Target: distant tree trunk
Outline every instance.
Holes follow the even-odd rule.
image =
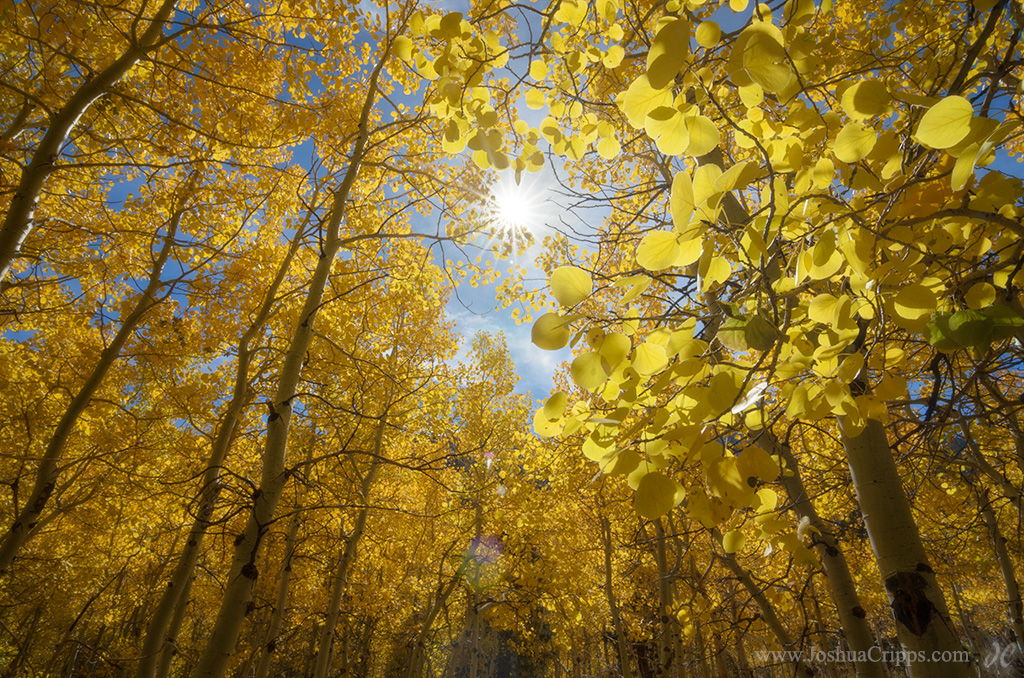
[[[439,588],[433,602],[423,620],[414,641],[405,678],[422,678],[423,664],[426,653],[426,642],[435,619],[444,606],[447,600],[457,587],[458,583],[464,578],[461,570],[454,574],[446,586]]]
[[[43,606],[39,605],[35,609],[30,621],[20,627],[15,638],[17,650],[13,659],[7,669],[3,674],[3,678],[13,678],[21,674],[19,673],[27,661],[29,656],[29,650],[35,639],[35,632],[44,611]],[[27,630],[25,627],[27,623]]]
[[[238,423],[249,398],[249,373],[252,356],[250,346],[270,317],[278,292],[301,242],[305,221],[296,231],[288,250],[279,266],[254,319],[238,342],[234,382],[231,396],[216,430],[199,491],[198,506],[185,548],[181,551],[173,573],[155,607],[144,637],[139,664],[136,669],[136,678],[166,678],[169,674],[171,662],[176,650],[176,642],[188,603],[196,566],[204,537],[210,525],[221,490],[220,476],[237,431]]]
[[[981,653],[984,648],[983,644],[978,635],[978,631],[968,611],[964,608],[959,587],[955,581],[951,581],[951,586],[952,598],[970,647],[979,678],[986,678],[987,674]]]
[[[946,602],[929,561],[901,481],[883,425],[879,420],[869,419],[864,429],[855,435],[847,432],[848,424],[841,415],[839,419],[842,443],[845,449],[854,487],[862,510],[870,541],[895,618],[898,638],[911,655],[910,678],[965,678],[970,664],[932,661],[933,653],[964,651],[952,625]]]
[[[791,474],[782,473],[780,479],[790,499],[794,511],[818,532],[814,545],[822,564],[829,587],[830,594],[836,607],[843,633],[856,656],[866,658],[855,663],[858,678],[886,678],[884,663],[871,661],[867,658],[872,647],[876,645],[874,636],[866,620],[866,613],[861,603],[858,592],[845,556],[827,523],[821,519],[802,482],[799,465],[789,445],[779,441],[770,430],[765,429],[761,435],[768,453],[780,455]]]
[[[1006,545],[1006,541],[1000,530],[997,518],[992,508],[987,489],[978,494],[981,511],[1001,573],[1006,591],[1006,601],[1009,620],[1012,626],[1018,648],[1024,654],[1024,612],[1022,612],[1022,599],[1020,589],[1011,558]]]
[[[258,657],[254,678],[264,678],[268,676],[271,662],[283,629],[292,572],[292,564],[297,542],[299,529],[302,523],[302,506],[297,505],[289,523],[285,543],[281,570],[278,580],[278,590],[264,642],[259,648]],[[307,461],[311,458],[309,454]]]
[[[673,578],[668,569],[666,542],[667,538],[661,519],[653,521],[656,537],[654,545],[655,558],[658,569],[659,617],[661,632],[659,647],[659,676],[676,676],[680,658],[677,653],[681,639],[676,618],[674,614]]]
[[[383,56],[372,73],[368,93],[360,116],[359,131],[344,179],[335,193],[330,216],[325,229],[323,245],[300,315],[300,322],[295,328],[280,371],[275,397],[270,406],[260,487],[254,492],[252,509],[244,529],[235,539],[235,552],[228,576],[226,590],[210,637],[195,669],[194,678],[222,678],[234,651],[244,618],[250,605],[252,592],[258,573],[256,561],[266,530],[275,518],[276,508],[289,474],[285,467],[285,456],[292,412],[292,401],[295,397],[307,351],[313,336],[313,329],[333,263],[342,245],[340,226],[344,216],[349,193],[361,165],[368,136],[369,117],[377,94],[377,81],[385,60]]]
[[[817,589],[812,578],[810,583],[812,594],[812,601],[814,609],[817,635],[822,651],[828,653],[830,649],[830,645],[826,628],[822,612]],[[825,667],[826,673],[829,678],[838,678],[835,664],[826,653]],[[884,678],[885,673],[881,672],[880,676]],[[880,671],[883,667],[878,667]],[[869,631],[871,627],[867,627]]]
[[[386,415],[382,415],[379,421],[375,437],[373,458],[361,484],[359,496],[363,504],[358,513],[352,529],[345,541],[345,545],[339,554],[338,562],[332,582],[328,609],[325,623],[321,631],[316,662],[313,675],[314,678],[327,678],[330,668],[334,635],[341,609],[342,598],[348,583],[348,571],[356,557],[358,544],[363,534],[370,509],[369,496],[374,479],[381,463],[384,431],[386,423]]]
[[[740,564],[734,554],[717,554],[721,560],[734,574],[760,608],[762,619],[773,633],[781,646],[788,650],[797,650],[797,645],[785,628],[774,607],[764,594],[763,590],[755,583],[750,575]],[[814,671],[803,662],[798,660],[792,663],[797,676],[814,676]],[[716,539],[720,539],[720,535],[716,529],[713,533]]]
[[[64,449],[80,418],[87,408],[125,345],[146,313],[157,303],[156,293],[165,284],[162,279],[164,267],[170,256],[189,195],[198,175],[194,173],[183,189],[176,208],[170,216],[163,244],[154,262],[146,285],[110,343],[102,352],[99,359],[57,424],[38,466],[33,487],[21,510],[0,543],[0,576],[7,572],[19,551],[34,533],[35,528],[58,482],[61,470],[59,466]]]
[[[632,678],[631,662],[622,621],[613,587],[613,546],[610,520],[606,517],[602,516],[600,525],[604,550],[604,559],[605,571],[604,584],[606,600],[609,608],[615,634],[618,659],[619,671],[623,678]]]
[[[694,636],[698,661],[699,678],[711,678],[711,672],[710,667],[707,661],[707,652],[706,643],[702,629],[703,625],[699,619],[694,619],[694,625],[695,631]],[[692,552],[688,547],[690,580],[697,589],[703,592],[703,577],[697,572],[696,562]]]

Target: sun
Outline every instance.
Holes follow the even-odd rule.
[[[516,183],[512,173],[502,174],[492,186],[489,201],[490,217],[502,231],[525,231],[532,232],[541,225],[542,215],[543,192],[533,185],[524,183]]]

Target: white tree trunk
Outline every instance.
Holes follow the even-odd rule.
[[[946,602],[926,553],[897,469],[882,422],[871,419],[858,435],[846,434],[845,417],[839,417],[841,435],[856,492],[876,560],[896,622],[897,636],[907,652],[912,653],[909,664],[911,678],[965,678],[970,665],[942,659],[942,652],[964,652],[951,621]]]
[[[180,203],[170,218],[163,244],[154,263],[146,286],[111,342],[102,352],[98,361],[60,419],[39,463],[33,487],[21,510],[0,543],[0,576],[6,573],[20,550],[33,534],[50,497],[55,490],[60,474],[59,463],[66,444],[77,424],[128,340],[146,313],[157,303],[156,293],[165,283],[161,280],[164,267],[174,246],[177,232],[192,187],[198,175],[193,174],[182,193]]]
[[[147,628],[136,673],[136,678],[167,678],[174,647],[190,592],[196,563],[200,554],[202,542],[210,524],[221,491],[220,476],[235,436],[238,422],[249,398],[249,371],[251,360],[250,343],[263,328],[270,316],[277,298],[277,294],[301,242],[305,221],[298,229],[266,293],[256,316],[239,341],[232,396],[218,425],[200,487],[198,509],[185,546],[180,555],[174,571],[154,611]]]
[[[809,525],[818,532],[814,546],[822,563],[832,600],[835,604],[844,635],[851,649],[866,660],[855,662],[857,678],[885,678],[887,673],[884,663],[867,660],[870,650],[876,644],[847,561],[828,525],[819,515],[803,484],[798,463],[789,446],[781,442],[770,431],[765,430],[762,434],[767,452],[781,456],[792,475],[782,474],[781,479],[796,513],[809,521]]]
[[[363,505],[358,513],[352,529],[339,555],[338,562],[332,582],[328,610],[325,623],[321,631],[316,662],[313,675],[314,678],[327,678],[331,663],[333,640],[341,609],[342,598],[348,583],[348,571],[356,557],[358,544],[363,534],[370,509],[369,502],[369,494],[374,480],[381,463],[383,442],[386,418],[382,415],[377,428],[374,444],[374,455],[360,488],[359,495]]]
[[[176,0],[165,0],[158,8],[145,32],[131,43],[121,56],[81,85],[62,108],[53,115],[51,122],[28,164],[23,171],[0,230],[0,284],[6,278],[23,242],[32,229],[32,219],[47,178],[55,169],[61,149],[70,133],[81,117],[98,98],[104,94],[132,68],[161,37],[165,23],[175,8]]]
[[[1014,631],[1016,642],[1020,651],[1024,654],[1024,614],[1022,614],[1022,599],[1020,589],[1011,558],[1006,545],[1006,541],[999,528],[998,521],[990,502],[988,492],[984,491],[979,496],[980,508],[1000,569],[1006,591],[1006,600],[1008,616]]]
[[[312,278],[300,316],[300,321],[294,331],[279,374],[277,391],[270,409],[260,485],[254,493],[252,509],[243,531],[235,540],[235,552],[229,572],[225,593],[210,637],[193,673],[195,678],[223,678],[233,654],[258,574],[256,560],[266,531],[275,518],[276,508],[288,476],[285,461],[292,410],[291,401],[296,395],[305,356],[313,335],[313,328],[330,272],[341,245],[340,229],[349,193],[361,165],[368,136],[369,116],[376,98],[378,77],[385,61],[383,56],[371,76],[368,93],[360,116],[359,131],[344,179],[335,193],[330,217],[325,229],[323,248]]]

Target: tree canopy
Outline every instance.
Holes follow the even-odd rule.
[[[1002,678],[1024,671],[1024,613],[1020,588],[1024,494],[1024,245],[1023,6],[1016,0],[889,2],[670,0],[199,2],[20,0],[0,4],[0,512],[0,676],[384,677],[389,678],[877,676]],[[519,377],[567,356],[538,389]]]

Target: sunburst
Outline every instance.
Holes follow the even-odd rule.
[[[515,233],[524,231],[532,233],[541,226],[543,215],[544,191],[534,184],[524,182],[516,183],[513,173],[503,173],[492,186],[489,199],[490,217],[498,228],[505,233]]]

